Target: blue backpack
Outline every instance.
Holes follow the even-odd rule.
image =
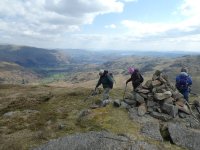
[[[179,76],[179,79],[177,81],[176,86],[178,90],[183,91],[188,89],[188,76]]]

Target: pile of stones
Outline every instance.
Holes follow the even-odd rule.
[[[128,98],[125,98],[123,102],[120,102],[120,105],[127,107],[137,107],[138,109],[138,116],[142,116],[146,113],[150,113],[153,117],[166,121],[177,116],[184,118],[186,114],[190,114],[190,110],[186,104],[182,94],[178,92],[178,91],[174,86],[168,79],[167,75],[163,74],[161,71],[157,70],[153,75],[152,80],[148,80],[145,84],[139,87],[135,90],[135,93],[132,99]],[[118,104],[115,100],[114,105]]]

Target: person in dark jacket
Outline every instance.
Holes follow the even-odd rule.
[[[133,90],[136,91],[137,87],[139,87],[143,81],[144,80],[138,69],[131,67],[130,68],[129,66],[128,71],[131,75],[131,76],[126,82],[126,86],[131,80],[132,82]]]
[[[126,86],[131,80],[132,82],[133,90],[133,94],[132,92],[133,96],[133,99],[137,100],[137,88],[140,86],[144,79],[143,78],[138,69],[131,67],[130,68],[129,66],[128,71],[131,75],[131,76],[126,82]],[[139,103],[144,103],[144,101],[140,101]]]
[[[192,84],[192,79],[189,75],[186,68],[182,68],[181,71],[181,73],[180,74],[176,76],[176,87],[179,91],[184,97],[184,98],[187,102],[189,101],[189,97],[190,87]]]
[[[108,103],[109,97],[109,93],[112,88],[113,88],[113,84],[114,82],[112,78],[109,74],[107,70],[100,70],[99,75],[100,77],[97,84],[95,88],[95,90],[102,84],[104,90],[103,93],[103,103]]]

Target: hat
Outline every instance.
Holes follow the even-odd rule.
[[[102,69],[100,69],[99,74],[103,74],[104,72],[104,70]]]
[[[130,74],[134,73],[135,69],[134,67],[130,67],[129,66],[128,71]]]

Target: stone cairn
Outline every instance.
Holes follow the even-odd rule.
[[[167,75],[164,75],[161,71],[157,70],[153,75],[152,80],[148,80],[143,86],[141,86],[134,91],[136,91],[132,99],[129,99],[125,98],[119,105],[125,106],[126,108],[129,107],[137,107],[138,109],[138,116],[142,116],[146,113],[150,113],[153,117],[166,121],[177,116],[184,118],[185,114],[190,114],[190,111],[186,104],[182,94],[178,92],[178,91],[168,79]],[[117,101],[116,100],[114,103],[115,107],[117,103]]]

